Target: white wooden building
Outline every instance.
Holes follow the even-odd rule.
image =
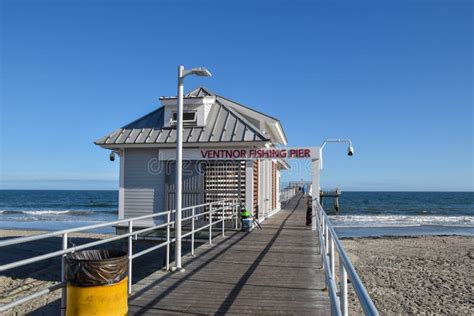
[[[280,171],[289,167],[283,159],[244,159],[239,155],[242,151],[263,148],[274,148],[287,144],[287,139],[279,120],[221,96],[215,94],[204,88],[200,87],[186,94],[184,99],[183,166],[183,207],[215,201],[225,198],[237,198],[261,220],[280,208],[279,194],[280,178]],[[119,219],[155,213],[161,211],[174,208],[175,195],[175,173],[174,168],[176,136],[176,97],[161,97],[160,101],[162,106],[152,112],[97,140],[95,144],[118,153],[120,158]]]

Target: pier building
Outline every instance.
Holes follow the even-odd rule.
[[[199,87],[186,94],[184,98],[183,131],[183,207],[202,204],[227,199],[237,199],[261,221],[281,208],[280,193],[280,171],[289,167],[284,159],[299,156],[310,155],[304,150],[279,150],[278,148],[287,144],[287,139],[282,125],[278,119],[237,102],[216,94],[203,87]],[[174,208],[175,198],[175,158],[177,97],[160,97],[161,107],[133,121],[97,140],[95,144],[112,151],[120,157],[119,219],[147,215]],[[139,226],[148,226],[156,223],[159,219],[140,221]]]

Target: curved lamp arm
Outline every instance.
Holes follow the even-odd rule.
[[[320,149],[323,150],[323,149],[327,143],[348,143],[349,147],[352,148],[352,141],[349,139],[327,139],[321,144]]]
[[[347,143],[348,145],[348,155],[351,156],[354,154],[354,149],[352,145],[352,141],[349,139],[327,139],[321,144],[320,149],[320,170],[324,169],[323,168],[323,157],[322,152],[324,148],[327,143]]]

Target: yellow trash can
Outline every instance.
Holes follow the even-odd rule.
[[[128,258],[127,253],[117,250],[105,250],[91,250],[81,251],[70,254],[66,257],[66,278],[67,282],[66,315],[71,316],[114,315],[127,315],[128,309],[128,293],[127,289],[128,283]]]

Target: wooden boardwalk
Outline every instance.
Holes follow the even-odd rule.
[[[129,314],[185,314],[198,315],[221,314],[283,314],[306,315],[330,315],[329,297],[324,289],[324,274],[319,253],[317,234],[305,225],[306,214],[304,197],[298,195],[284,209],[262,223],[263,230],[255,230],[251,233],[231,232],[224,238],[218,237],[213,242],[213,246],[206,245],[198,248],[194,257],[188,256],[183,257],[184,272],[170,273],[159,271],[134,285],[134,292],[129,301]]]

